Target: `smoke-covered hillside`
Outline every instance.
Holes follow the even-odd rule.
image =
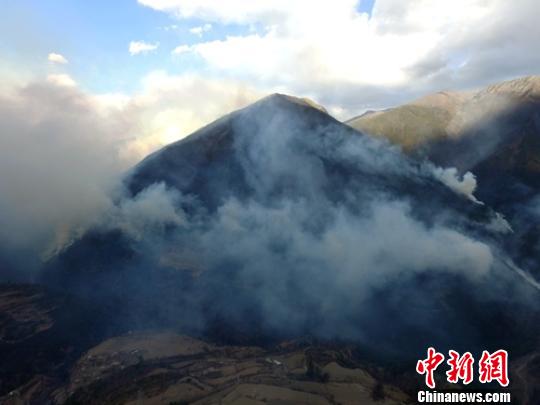
[[[268,342],[286,338],[310,335],[323,339],[340,339],[364,345],[375,353],[407,357],[425,350],[425,344],[441,344],[470,350],[487,345],[508,344],[521,348],[535,328],[506,329],[509,323],[529,325],[529,313],[538,306],[538,291],[525,273],[518,273],[499,242],[509,233],[508,224],[488,207],[475,200],[468,177],[459,180],[453,171],[415,162],[385,142],[360,134],[300,99],[276,94],[223,118],[146,158],[127,175],[125,195],[93,228],[48,262],[42,281],[111,309],[111,322],[127,329],[165,326],[230,342]],[[496,318],[500,329],[490,328]]]

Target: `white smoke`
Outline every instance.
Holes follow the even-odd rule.
[[[490,222],[486,226],[486,228],[492,231],[505,234],[508,233],[513,233],[514,231],[512,227],[509,222],[505,219],[503,215],[497,212],[496,211]]]
[[[457,168],[445,168],[435,167],[433,170],[434,176],[451,189],[457,193],[465,196],[476,203],[484,204],[475,198],[474,193],[477,187],[477,181],[475,176],[472,172],[467,172],[460,178]]]
[[[104,217],[104,220],[97,226],[113,229],[119,229],[130,237],[136,240],[141,240],[145,234],[161,234],[167,226],[181,227],[187,225],[183,212],[178,208],[180,201],[180,196],[178,192],[173,190],[167,189],[163,183],[159,183],[148,187],[132,199],[124,199],[116,206],[112,208]]]

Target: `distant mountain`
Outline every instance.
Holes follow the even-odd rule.
[[[540,76],[531,76],[492,85],[477,92],[466,92],[444,91],[426,96],[401,106],[381,111],[370,111],[347,121],[347,124],[361,131],[386,138],[410,151],[415,150],[435,140],[443,138],[454,141],[461,138],[474,135],[471,131],[478,128],[486,121],[495,121],[502,118],[510,112],[523,107],[535,105],[540,101]]]
[[[385,137],[392,142],[401,146],[407,151],[413,150],[434,139],[449,137],[449,126],[457,111],[470,96],[464,93],[450,92],[440,92],[420,99],[405,105],[381,111],[369,111],[348,121],[347,124],[359,130],[373,135]]]
[[[493,85],[477,92],[467,93],[443,92],[428,96],[414,102],[385,111],[355,118],[347,122],[351,126],[366,133],[387,138],[392,142],[403,147],[405,151],[415,156],[426,157],[439,165],[456,167],[463,172],[470,170],[482,177],[480,179],[489,182],[489,177],[497,173],[515,177],[524,183],[537,188],[540,184],[537,176],[540,172],[540,76],[531,76]]]
[[[526,351],[532,334],[530,308],[535,308],[539,301],[524,299],[538,293],[533,284],[511,266],[502,243],[507,231],[494,211],[459,189],[463,185],[449,173],[409,158],[384,142],[357,132],[302,99],[275,94],[220,119],[180,141],[163,148],[140,162],[125,179],[126,196],[118,202],[116,211],[49,262],[42,280],[52,288],[67,291],[108,309],[113,323],[124,325],[125,329],[165,327],[223,342],[263,344],[308,335],[323,339],[340,339],[365,345],[371,352],[396,359],[414,357],[430,343],[470,350],[488,345],[509,345]],[[495,330],[489,326],[495,321],[501,327]],[[523,327],[505,329],[510,324]]]

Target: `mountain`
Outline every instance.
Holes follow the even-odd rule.
[[[48,262],[42,281],[54,290],[67,291],[111,314],[110,322],[115,329],[168,328],[223,343],[264,345],[305,336],[354,342],[377,356],[398,359],[415,358],[430,344],[471,350],[505,344],[522,353],[531,347],[531,336],[537,335],[530,311],[538,306],[537,288],[526,273],[514,266],[503,245],[508,230],[494,210],[475,201],[463,182],[451,173],[404,156],[398,149],[346,126],[304,100],[284,95],[272,95],[246,108],[230,114],[144,159],[125,177],[125,194],[102,221]]]

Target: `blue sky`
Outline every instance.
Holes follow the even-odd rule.
[[[82,1],[63,0],[45,1],[37,1],[27,2],[12,2],[3,8],[3,24],[0,24],[0,33],[3,38],[18,38],[18,42],[7,49],[8,55],[18,63],[27,64],[36,69],[45,69],[43,62],[49,52],[57,52],[65,56],[69,61],[70,74],[78,79],[85,88],[97,92],[117,92],[132,91],[138,84],[138,79],[151,69],[173,69],[173,63],[167,52],[159,48],[157,53],[145,55],[135,58],[128,53],[128,44],[134,40],[147,40],[153,42],[160,42],[162,48],[170,48],[181,42],[191,40],[187,28],[191,22],[178,22],[168,15],[140,5],[133,0],[104,0]],[[174,32],[165,31],[164,27],[177,23],[181,28]],[[30,22],[21,26],[21,21]]]
[[[0,49],[5,58],[13,65],[19,65],[36,72],[43,71],[46,67],[43,62],[48,54],[53,51],[63,55],[69,60],[69,73],[86,89],[93,92],[116,92],[131,93],[139,88],[139,79],[150,71],[161,70],[176,74],[188,71],[201,71],[205,69],[199,58],[188,55],[171,56],[171,50],[182,44],[190,45],[202,40],[224,39],[228,35],[242,35],[248,31],[248,27],[236,24],[226,24],[213,23],[212,28],[200,37],[189,32],[191,28],[204,25],[205,21],[195,18],[180,20],[170,15],[141,5],[135,0],[95,0],[89,1],[57,0],[45,1],[6,2],[2,7],[0,30]],[[129,54],[128,48],[130,41],[144,41],[150,43],[160,43],[155,51],[134,56]]]
[[[133,92],[139,85],[139,79],[150,71],[159,69],[175,72],[202,68],[193,58],[174,58],[169,51],[180,44],[190,44],[200,39],[189,32],[190,28],[200,23],[197,19],[184,20],[180,21],[167,14],[140,5],[134,0],[103,0],[83,1],[63,0],[43,1],[34,1],[10,2],[2,6],[0,34],[3,39],[0,44],[2,52],[12,65],[20,65],[38,72],[48,68],[43,62],[49,53],[54,51],[63,55],[69,60],[69,72],[84,88],[94,92]],[[160,47],[154,52],[142,55],[131,56],[128,51],[129,42],[138,40],[159,43]],[[204,34],[209,40],[223,35],[220,29]],[[238,27],[230,27],[229,32],[238,32]]]
[[[357,8],[359,12],[363,12],[369,14],[370,16],[375,2],[377,0],[364,0],[359,2]]]
[[[83,1],[63,0],[6,2],[2,6],[2,15],[0,19],[0,50],[11,66],[20,66],[38,74],[48,68],[43,62],[48,52],[57,52],[69,59],[69,72],[84,89],[97,93],[110,92],[132,93],[140,87],[140,78],[151,71],[162,70],[175,74],[191,71],[203,71],[207,68],[198,57],[191,55],[172,56],[170,51],[180,45],[191,45],[201,40],[210,41],[248,33],[256,27],[231,23],[212,22],[212,28],[200,37],[189,32],[191,28],[204,25],[205,21],[197,18],[179,19],[168,13],[161,12],[140,4],[135,0],[103,0]],[[128,54],[128,46],[131,41],[143,41],[154,44],[159,42],[159,48],[152,52],[135,56]],[[375,0],[363,0],[358,3],[357,8],[360,12],[371,13]]]

